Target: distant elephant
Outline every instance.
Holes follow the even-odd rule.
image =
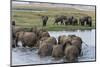
[[[92,17],[90,16],[85,16],[79,19],[81,25],[84,26],[85,24],[90,26],[91,28],[92,24]]]
[[[48,16],[42,16],[43,26],[46,26],[48,20]]]
[[[44,42],[43,41],[39,47],[38,54],[41,56],[39,57],[51,56],[53,48],[53,45],[50,43]]]
[[[73,18],[72,21],[72,25],[78,25],[78,22],[77,18]]]
[[[41,39],[43,37],[50,37],[50,35],[47,30],[42,28],[43,29],[37,29],[37,35],[38,39]]]
[[[77,59],[79,55],[79,51],[78,48],[72,45],[70,45],[66,47],[64,51],[65,57],[67,61],[68,59],[68,62],[76,62]]]
[[[60,58],[64,56],[63,47],[62,45],[55,45],[53,46],[52,57],[56,58]]]
[[[12,25],[15,26],[16,25],[15,21],[12,21]]]
[[[76,19],[72,19],[75,17],[71,16],[67,16],[65,20],[65,25],[72,25],[74,21],[76,24]]]
[[[56,22],[57,26],[60,21],[61,25],[64,25],[64,21],[63,23],[64,19],[66,19],[66,16],[60,15],[62,16],[56,16],[54,24],[55,24]]]

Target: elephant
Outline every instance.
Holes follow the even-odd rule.
[[[65,35],[62,35],[58,37],[58,44],[62,44],[63,45],[72,40],[71,39],[71,38]]]
[[[16,47],[16,41],[12,39],[12,44],[11,42],[12,48],[14,48]]]
[[[50,35],[46,29],[42,28],[43,29],[37,29],[37,36],[39,40],[43,37],[50,37]]]
[[[45,40],[46,42],[54,44],[57,44],[57,41],[55,37],[47,37],[49,38]]]
[[[42,37],[45,39],[41,40],[40,39],[39,48],[38,54],[41,56],[50,56],[52,54],[53,46],[54,45],[58,44],[57,43],[56,39],[53,37]]]
[[[52,57],[56,58],[60,58],[64,56],[63,47],[64,46],[60,45],[56,44],[58,45],[53,45],[52,56]]]
[[[43,26],[46,26],[48,20],[48,16],[42,16]]]
[[[57,24],[57,26],[60,21],[61,25],[64,25],[64,21],[63,23],[64,19],[66,19],[66,16],[60,15],[62,16],[56,16],[54,24]]]
[[[72,21],[72,25],[78,25],[78,22],[77,18],[73,18]]]
[[[69,16],[69,18],[67,15],[67,18],[65,20],[65,25],[72,25],[74,21],[75,22],[77,21],[72,19],[75,18],[73,16]]]
[[[50,37],[50,34],[47,32],[42,32],[40,36],[40,38],[45,37]]]
[[[14,26],[16,25],[16,24],[14,20],[12,22],[13,27]]]
[[[50,43],[52,45],[56,45],[57,43],[56,38],[54,37],[43,37],[43,39],[42,37],[40,41],[43,42]],[[41,46],[41,43],[40,44]]]
[[[43,41],[39,47],[38,54],[41,56],[39,57],[51,56],[53,48],[53,45],[50,43],[46,43],[48,42]]]
[[[79,51],[79,54],[81,54],[82,46],[82,39],[80,37],[76,36],[77,37],[73,37],[71,42],[72,44],[73,45],[77,47]]]
[[[12,30],[11,28],[12,32],[12,39],[15,39],[15,28],[14,30],[15,26],[12,26]]]
[[[39,48],[39,47],[42,43],[44,41],[49,38],[47,37],[43,37],[39,40],[37,40],[36,47]]]
[[[67,62],[76,62],[77,59],[79,55],[79,51],[78,48],[72,45],[69,45],[68,47],[67,45],[64,51],[65,59],[69,61]]]
[[[71,44],[77,47],[79,51],[79,54],[81,54],[82,46],[82,42],[83,42],[81,38],[75,35],[68,35],[68,37],[72,39],[70,40]]]
[[[58,37],[58,44],[60,44],[64,41],[63,40],[66,36],[67,35],[62,35]]]
[[[22,40],[24,48],[26,46],[30,47],[34,47],[37,41],[37,37],[35,33],[31,32],[25,32],[23,36],[23,40]]]
[[[28,46],[29,47],[34,47],[37,41],[37,37],[35,33],[31,32],[25,32],[21,31],[23,32],[17,32],[16,36],[17,38],[17,42],[20,41],[22,42],[22,46],[24,47]]]
[[[81,17],[79,20],[81,25],[84,26],[86,22],[86,26],[87,25],[91,27],[92,25],[92,17],[90,16],[83,16],[85,17]]]

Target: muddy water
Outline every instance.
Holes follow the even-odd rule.
[[[12,65],[20,65],[35,64],[39,64],[54,63],[63,63],[64,62],[63,58],[58,60],[56,60],[50,56],[43,58],[39,58],[41,57],[37,54],[38,50],[36,49],[30,48],[32,49],[28,48],[16,48],[12,49]],[[80,31],[82,30],[70,31],[55,31],[57,32],[53,31],[49,31],[50,35],[56,37],[57,39],[59,35],[65,35],[74,34],[81,37],[83,41],[87,44],[89,45],[87,46],[84,44],[82,44],[82,51],[83,55],[79,57],[78,58],[79,63],[81,61],[95,61],[95,46],[96,48],[95,43],[95,29],[91,29],[93,30],[88,30]]]

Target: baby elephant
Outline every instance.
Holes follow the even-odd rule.
[[[64,56],[63,50],[63,46],[61,45],[55,45],[53,46],[52,57],[56,58],[60,58]]]

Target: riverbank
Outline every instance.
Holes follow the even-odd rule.
[[[80,30],[78,29],[82,30],[95,29],[96,22],[95,19],[96,19],[95,16],[95,8],[93,11],[89,11],[88,8],[86,11],[86,8],[84,12],[84,10],[76,9],[75,9],[76,7],[74,6],[75,8],[68,7],[63,7],[65,6],[59,7],[53,7],[47,6],[49,7],[45,7],[38,5],[40,6],[34,6],[37,4],[23,4],[25,5],[21,4],[22,5],[16,4],[16,6],[13,6],[12,11],[12,20],[15,20],[16,21],[16,25],[22,27],[26,28],[30,28],[34,26],[37,26],[38,28],[42,28],[42,22],[41,16],[48,16],[49,18],[47,22],[47,23],[46,27],[43,27],[44,28],[48,30],[49,31],[55,31],[70,30]],[[78,25],[74,26],[70,25],[64,26],[66,25],[59,25],[61,24],[57,25],[57,24],[54,25],[55,20],[55,16],[56,16],[58,15],[71,16],[75,16],[73,17],[77,18],[78,22],[79,25],[79,18],[85,16],[91,16],[92,18],[92,27],[86,26],[82,26]],[[80,8],[82,7],[81,5]],[[57,6],[56,4],[55,6]],[[77,8],[79,8],[78,6]]]

